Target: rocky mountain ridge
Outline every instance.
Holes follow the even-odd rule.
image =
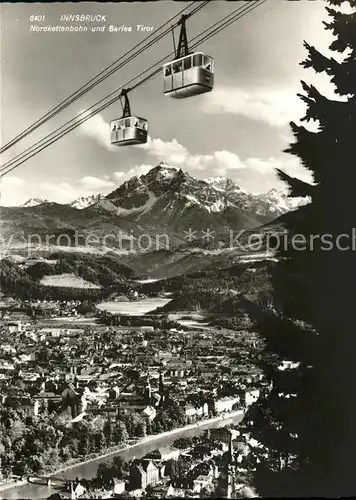
[[[136,176],[125,182],[112,192],[107,195],[101,193],[80,197],[65,205],[82,210],[91,206],[111,211],[113,203],[117,210],[117,214],[127,215],[146,212],[152,208],[157,199],[168,192],[185,200],[188,206],[194,204],[202,206],[209,212],[218,213],[229,207],[237,207],[243,210],[254,210],[258,215],[266,216],[270,215],[276,217],[302,204],[303,199],[291,199],[282,191],[274,188],[265,193],[257,194],[248,193],[230,179],[222,176],[199,180],[177,168],[162,162],[149,171],[147,175]],[[51,202],[45,198],[32,198],[22,205],[23,208],[36,206]]]
[[[231,231],[252,230],[272,221],[307,201],[289,199],[285,194],[275,190],[259,195],[248,193],[231,180],[223,177],[217,177],[205,180],[197,179],[182,170],[164,163],[160,163],[146,174],[133,177],[107,195],[95,195],[80,198],[68,204],[60,204],[44,200],[30,201],[21,207],[0,207],[0,225],[5,234],[18,232],[48,235],[50,231],[58,234],[79,232],[83,235],[93,235],[101,240],[105,236],[105,246],[114,247],[117,233],[126,234],[128,240],[138,240],[141,236],[150,237],[162,234],[168,235],[172,247],[192,241],[188,236],[193,234],[197,242],[203,238],[206,231],[214,232],[215,241],[228,238]]]

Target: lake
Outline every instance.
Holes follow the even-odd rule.
[[[124,301],[120,302],[112,301],[103,302],[97,305],[97,308],[102,311],[108,311],[109,313],[136,316],[140,316],[153,311],[158,307],[162,307],[168,303],[172,299],[161,298],[157,297],[155,298],[148,298],[140,300],[130,301]]]

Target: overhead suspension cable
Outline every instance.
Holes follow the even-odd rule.
[[[145,83],[156,76],[162,70],[161,66],[154,70],[147,76],[133,86],[129,87],[132,82],[136,80],[174,54],[172,52],[147,69],[118,89],[114,91],[77,116],[48,135],[4,165],[2,168],[0,178],[7,174],[55,142],[80,125],[118,100],[121,95],[117,95],[96,109],[92,109],[119,92],[123,88],[127,88],[131,91]],[[191,48],[194,48],[222,31],[239,19],[243,17],[259,6],[266,2],[266,0],[255,0],[254,3],[237,9],[232,13],[226,16],[193,38]],[[198,40],[195,40],[202,36],[205,32],[207,34]],[[69,127],[65,129],[66,125],[70,125]],[[81,116],[80,120],[76,121]]]
[[[1,172],[26,156],[26,154],[30,155],[20,163],[22,163],[65,135],[78,126],[116,101],[120,97],[117,96],[99,108],[90,112],[90,110],[119,92],[121,88],[115,90],[107,96],[60,127],[17,156],[12,160],[3,165]],[[202,38],[195,43],[194,47],[210,38],[212,36],[221,31],[241,17],[242,17],[267,0],[256,0],[253,5],[241,7],[237,9],[220,20],[216,22],[213,26],[206,29],[201,33],[193,38],[192,42],[205,33],[209,32]],[[126,87],[166,59],[174,54],[171,53],[160,60],[149,68],[140,73],[137,77],[133,78],[130,82],[126,83],[124,87]],[[161,66],[154,72],[131,88],[131,90],[144,83],[161,71]],[[57,133],[71,123],[76,121],[80,116],[84,117],[78,122],[74,123],[55,137]],[[20,165],[19,162],[16,166]],[[44,144],[42,141],[46,141]]]
[[[172,22],[175,18],[191,7],[194,2],[185,7],[157,29],[146,38],[137,44],[125,54],[108,66],[78,89],[68,97],[62,101],[54,108],[48,112],[24,130],[14,138],[0,148],[0,153],[5,152],[24,138],[63,110],[114,73],[130,62],[135,58],[167,35],[174,27],[178,26],[178,22],[171,25],[163,32],[159,34],[154,38],[153,37],[168,24]],[[184,15],[191,17],[208,4],[208,0],[206,0],[195,7],[192,11]],[[128,55],[143,44],[146,44],[135,52],[135,53]],[[150,38],[153,39],[147,43]]]
[[[118,95],[97,109],[90,110],[119,92],[121,88],[116,90],[86,110],[82,112],[74,118],[50,134],[39,141],[33,146],[28,149],[3,166],[0,178],[44,149],[64,136],[71,131],[79,126],[90,118],[115,102],[119,97]],[[238,19],[242,17],[266,1],[267,0],[256,0],[252,6],[250,5],[238,8],[233,13],[229,14],[217,22],[211,27],[206,29],[191,40],[194,41],[205,33],[208,33],[199,40],[197,40],[192,48],[194,48],[229,26]],[[135,80],[143,75],[162,62],[168,57],[175,55],[171,53],[153,65],[125,84],[124,87],[128,87]],[[160,65],[156,70],[134,86],[129,89],[131,90],[143,84],[150,79],[154,77],[161,71]],[[18,161],[20,162],[2,174],[2,171],[11,166]],[[73,123],[67,129],[61,130],[71,123]],[[75,122],[80,116],[82,116],[81,121]],[[55,135],[62,130],[57,136]],[[23,157],[28,154],[27,158]]]

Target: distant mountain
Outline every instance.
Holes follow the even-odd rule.
[[[176,225],[178,218],[185,221],[191,219],[193,214],[198,217],[197,221],[205,218],[208,223],[212,218],[228,226],[232,219],[241,221],[241,227],[258,225],[273,219],[286,212],[297,207],[303,200],[290,200],[287,195],[273,188],[267,194],[253,195],[242,189],[230,179],[222,177],[216,177],[205,180],[198,180],[180,169],[161,163],[146,174],[139,177],[133,177],[107,196],[103,204],[93,205],[92,208],[102,208],[112,212],[116,206],[117,214],[132,217],[136,220],[141,222],[149,218],[170,225]]]
[[[80,197],[71,202],[67,204],[62,205],[68,205],[71,207],[76,208],[80,210],[86,208],[104,198],[105,198],[105,194],[92,194],[92,195]],[[47,198],[43,197],[36,197],[30,199],[20,206],[24,208],[39,206],[40,205],[52,203]]]
[[[309,202],[309,198],[291,198],[287,196],[287,194],[274,188],[264,194],[257,195],[260,200],[261,204],[260,210],[263,214],[264,206],[269,208],[269,212],[271,213],[275,212],[276,216],[278,216],[295,209],[299,206],[303,205]]]
[[[231,180],[223,177],[216,177],[205,180],[197,179],[182,170],[161,162],[146,174],[129,179],[108,195],[95,195],[80,198],[69,204],[50,203],[44,199],[28,202],[23,207],[1,207],[0,212],[1,231],[6,234],[21,231],[25,233],[47,234],[51,231],[57,234],[80,232],[83,238],[89,234],[100,240],[93,245],[122,249],[121,241],[117,239],[118,233],[126,235],[125,249],[132,240],[138,241],[141,235],[151,238],[164,234],[169,236],[170,247],[189,243],[187,231],[194,234],[194,245],[199,246],[206,230],[214,231],[215,241],[229,238],[229,232],[243,229],[252,230],[272,221],[306,200],[289,200],[287,196],[278,190],[272,190],[265,194],[255,195],[246,192]],[[105,245],[100,241],[105,237]]]
[[[80,210],[88,207],[106,197],[105,196],[104,194],[92,194],[92,195],[80,197],[76,199],[70,203],[70,206],[74,208],[80,209]]]
[[[40,205],[46,203],[50,202],[49,201],[47,198],[37,197],[27,200],[23,205],[20,205],[25,208],[28,207],[32,207]]]
[[[216,190],[226,192],[234,192],[247,193],[243,189],[236,185],[231,179],[222,176],[218,176],[216,177],[208,178],[205,182],[207,183],[216,189]]]

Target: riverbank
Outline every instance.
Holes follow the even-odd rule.
[[[190,431],[208,428],[226,420],[236,419],[241,417],[241,421],[244,414],[243,410],[238,410],[233,412],[227,413],[219,416],[204,420],[178,428],[158,434],[153,434],[140,439],[134,443],[123,447],[119,446],[116,448],[80,462],[69,464],[49,474],[49,472],[41,477],[55,477],[77,469],[82,469],[91,464],[99,463],[121,453],[127,452],[129,451],[135,453],[135,449],[139,450],[139,448],[164,439]],[[0,493],[6,491],[16,489],[20,490],[28,485],[27,479],[22,481],[11,481],[1,485],[0,483]],[[10,498],[25,498],[28,496],[24,492],[24,494],[17,497],[13,496]],[[86,477],[79,474],[78,472],[78,477]]]
[[[129,449],[131,445],[122,446],[122,444],[108,450],[107,449],[103,455],[102,451],[91,455],[89,459],[83,460],[79,458],[75,459],[72,459],[59,469],[52,471],[48,471],[44,474],[37,476],[33,473],[32,476],[43,478],[52,477],[57,476],[73,469],[74,468],[84,466],[89,464],[95,461],[120,452]],[[8,490],[13,488],[18,487],[24,486],[28,484],[27,478],[23,480],[15,480],[9,481],[2,483],[0,481],[0,492]]]
[[[99,460],[105,460],[118,453],[134,449],[136,447],[167,437],[171,437],[182,432],[208,426],[218,422],[238,417],[243,416],[244,412],[240,410],[239,410],[201,421],[157,434],[152,434],[139,439],[134,443],[123,447],[120,445],[116,448],[99,455],[77,463],[66,466],[50,474],[51,477],[59,475],[73,469],[74,468],[88,465]]]

